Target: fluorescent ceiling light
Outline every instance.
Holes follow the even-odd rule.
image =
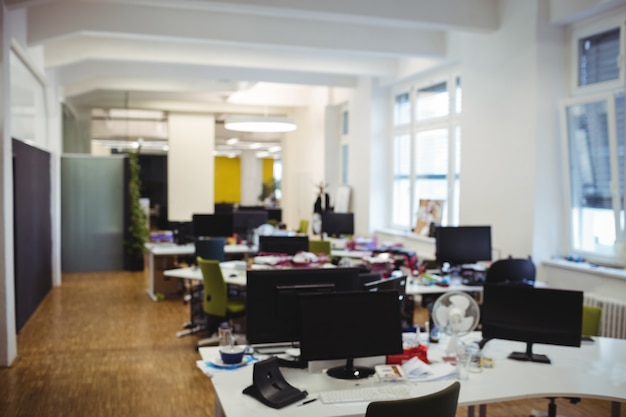
[[[297,127],[295,123],[292,119],[285,117],[257,116],[232,116],[225,119],[224,127],[229,130],[248,132],[272,132],[276,133],[294,131]]]

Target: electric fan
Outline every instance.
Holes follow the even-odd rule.
[[[452,354],[456,352],[456,348],[458,337],[466,334],[474,330],[479,322],[480,312],[478,304],[469,294],[462,292],[448,292],[438,298],[435,302],[432,311],[432,318],[434,323],[441,332],[450,336],[449,342],[447,348],[447,353]]]

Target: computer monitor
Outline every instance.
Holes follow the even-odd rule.
[[[273,220],[278,223],[282,222],[282,207],[268,207],[260,205],[261,206],[241,206],[241,205],[237,207],[239,211],[266,211],[268,215],[268,220]]]
[[[233,223],[233,213],[218,213],[214,214],[192,214],[193,233],[195,238],[206,237],[228,237],[232,236],[234,232]]]
[[[341,213],[330,211],[323,211],[321,215],[322,226],[321,231],[329,236],[354,235],[354,213]]]
[[[436,261],[440,266],[447,262],[452,266],[476,263],[480,261],[488,261],[492,259],[491,250],[491,226],[468,226],[448,227],[440,226],[435,229],[436,249]]]
[[[307,293],[350,291],[359,289],[361,285],[358,280],[358,268],[292,268],[290,269],[262,270],[251,270],[247,272],[246,302],[247,324],[247,341],[252,344],[296,344],[299,340],[300,334],[298,314],[299,312],[297,300],[299,295]]]
[[[344,359],[346,364],[328,369],[327,374],[332,377],[343,379],[356,379],[365,378],[374,373],[374,368],[353,365],[356,358],[403,353],[400,305],[397,291],[358,291],[347,293],[317,294],[300,297],[300,321],[301,325],[300,348],[301,359],[306,361]]]
[[[244,210],[246,211],[237,211],[233,213],[233,231],[243,238],[248,239],[253,230],[262,225],[268,223],[268,215],[266,211]]]
[[[546,344],[579,347],[581,343],[583,298],[583,292],[579,291],[565,290],[514,285],[486,284],[484,288],[482,308],[482,326],[483,344],[492,339],[501,339],[525,342],[527,347],[525,352],[514,352],[508,357],[517,360],[551,363],[546,355],[532,353],[532,344]]]
[[[259,236],[259,246],[258,251],[263,253],[284,254],[292,256],[301,251],[309,251],[309,240],[308,236]]]

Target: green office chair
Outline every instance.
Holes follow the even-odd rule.
[[[583,306],[582,329],[582,335],[587,336],[600,336],[600,329],[601,317],[602,311],[600,307],[585,305]]]
[[[460,390],[460,383],[456,381],[443,390],[424,396],[399,400],[381,401],[376,401],[369,403],[366,412],[365,417],[413,417],[417,416],[424,417],[455,417],[458,404],[458,398]]]
[[[329,241],[315,240],[309,240],[309,252],[311,252],[315,254],[320,254],[320,253],[328,255],[332,254],[331,253],[331,242]]]
[[[299,227],[297,231],[297,233],[304,234],[308,234],[309,220],[305,219],[301,219],[300,222]]]
[[[217,345],[219,340],[213,336],[222,322],[245,316],[245,298],[236,296],[229,296],[227,285],[223,277],[219,261],[215,260],[207,260],[198,256],[197,261],[203,277],[203,309],[207,317],[207,329],[212,337],[201,340],[197,343],[197,347]]]

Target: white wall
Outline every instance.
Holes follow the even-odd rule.
[[[324,180],[326,143],[325,134],[325,110],[328,103],[328,88],[317,87],[312,90],[310,106],[296,108],[290,116],[296,120],[298,127],[296,131],[286,133],[282,143],[282,149],[281,153],[283,168],[282,193],[283,221],[292,229],[297,228],[301,219],[311,219],[316,195],[316,189],[315,185]]]
[[[491,224],[493,245],[500,248],[503,256],[511,255],[521,257],[532,255],[542,258],[551,255],[554,247],[542,249],[551,253],[537,253],[534,249],[536,219],[549,213],[559,213],[558,198],[549,194],[555,183],[545,182],[544,173],[554,175],[547,167],[558,163],[558,155],[552,152],[559,139],[556,129],[558,119],[555,106],[557,99],[555,88],[543,91],[548,81],[554,81],[555,71],[561,71],[559,57],[564,47],[559,34],[544,30],[546,11],[539,8],[543,2],[502,1],[501,6],[501,26],[496,33],[485,35],[467,35],[460,40],[463,92],[463,123],[461,161],[460,224]],[[548,51],[555,56],[547,62],[542,61]],[[546,220],[541,219],[540,223],[544,229]],[[559,48],[549,48],[553,42]],[[547,219],[553,219],[555,215],[549,214]],[[546,149],[550,154],[547,160]]]
[[[170,148],[168,154],[168,216],[170,221],[191,221],[192,213],[212,213],[214,208],[214,161],[213,152],[215,141],[215,120],[213,116],[207,115],[195,115],[175,113],[169,113],[169,144]]]
[[[51,157],[51,194],[52,278],[52,284],[56,286],[61,284],[60,257],[60,159],[62,147],[61,120],[61,106],[57,98],[58,94],[54,72],[44,73],[44,50],[40,47],[28,48],[26,36],[26,13],[22,10],[8,12],[2,4],[0,11],[2,56],[0,64],[0,72],[2,76],[0,96],[2,100],[0,115],[0,128],[2,133],[1,150],[1,176],[2,192],[1,213],[3,233],[0,242],[1,263],[0,278],[0,366],[9,366],[17,355],[17,347],[15,329],[15,309],[13,229],[13,189],[11,129],[11,84],[17,82],[10,70],[10,54],[20,61],[35,82],[27,87],[42,94],[37,96],[35,110],[31,123],[35,125],[29,131],[33,132],[33,137],[28,138],[32,144],[50,153]]]
[[[0,143],[0,184],[2,184],[2,190],[0,194],[0,214],[2,229],[0,237],[0,366],[9,366],[17,356],[17,347],[15,321],[15,299],[14,276],[13,247],[13,221],[12,164],[10,128],[10,77],[9,67],[10,33],[7,29],[8,25],[8,13],[3,2],[0,6],[0,44],[2,48],[0,59],[0,126],[2,134],[2,139]]]

